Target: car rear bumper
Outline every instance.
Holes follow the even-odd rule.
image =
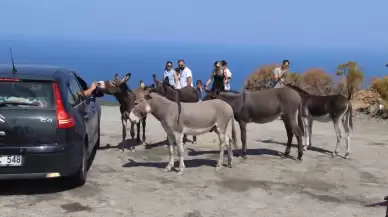
[[[81,153],[80,145],[46,145],[48,146],[25,147],[0,147],[0,155],[23,155],[22,165],[17,167],[4,167],[0,166],[0,179],[26,179],[49,178],[64,176],[68,176],[76,172],[80,165]]]

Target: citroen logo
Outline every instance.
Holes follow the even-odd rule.
[[[5,123],[5,117],[0,114],[0,122]]]

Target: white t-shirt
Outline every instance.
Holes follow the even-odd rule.
[[[232,73],[231,72],[227,67],[226,70],[227,77],[232,77]]]
[[[276,67],[273,72],[274,75],[279,76],[283,73],[282,72],[281,67]],[[284,83],[284,78],[282,78],[281,79]]]
[[[192,74],[191,70],[187,67],[185,67],[182,71],[181,69],[180,76],[180,88],[183,88],[187,86],[187,78],[190,77],[192,78],[191,80],[191,84],[189,84],[193,87],[194,87],[193,84],[193,79]]]

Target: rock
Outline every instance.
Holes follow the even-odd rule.
[[[377,114],[377,113],[379,110],[379,105],[375,104],[371,105],[368,107],[367,114],[373,115]]]

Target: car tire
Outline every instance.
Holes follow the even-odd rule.
[[[79,169],[74,174],[69,177],[69,183],[71,187],[78,187],[83,186],[86,182],[87,174],[88,162],[85,145],[82,145],[82,155]]]

